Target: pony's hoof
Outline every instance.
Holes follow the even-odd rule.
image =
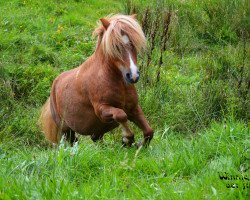
[[[125,147],[126,146],[131,147],[134,142],[135,142],[134,137],[135,136],[130,136],[132,137],[123,137],[122,140],[122,146]]]

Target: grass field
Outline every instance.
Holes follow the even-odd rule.
[[[127,149],[120,146],[120,137],[106,136],[104,144],[95,144],[85,138],[72,148],[62,143],[59,148],[55,149],[39,147],[39,144],[35,146],[17,146],[11,143],[2,144],[0,164],[0,179],[1,199],[182,199],[246,199],[249,188],[249,180],[221,180],[219,176],[232,177],[249,177],[249,172],[244,171],[250,167],[247,161],[249,141],[247,137],[250,128],[241,123],[227,122],[222,125],[216,123],[208,130],[194,136],[179,135],[165,130],[158,129],[155,138],[149,148],[137,150],[135,148]]]
[[[247,55],[249,51],[249,12],[247,1],[205,0],[201,2],[197,0],[183,1],[122,1],[60,0],[56,1],[28,0],[0,1],[0,156],[0,200],[17,199],[250,199],[250,153],[249,94],[250,60]],[[138,14],[138,19],[142,24],[146,11],[149,5],[151,16],[147,23],[148,28],[157,23],[157,13],[168,11],[172,14],[167,49],[161,52],[161,25],[159,30],[147,28],[148,49],[153,49],[139,56],[142,74],[142,80],[137,84],[141,105],[155,132],[155,136],[148,148],[122,148],[120,128],[105,135],[104,143],[93,143],[89,137],[82,137],[72,148],[62,140],[58,147],[52,147],[44,138],[37,125],[40,108],[48,97],[52,81],[59,73],[77,66],[93,53],[95,46],[95,40],[91,35],[98,19],[111,13],[128,13],[134,11]],[[143,138],[140,130],[133,126],[137,141]],[[162,65],[158,64],[161,53],[163,57]],[[145,69],[146,61],[150,61],[150,66]],[[155,42],[151,39],[155,31]],[[160,69],[160,79],[156,79]]]

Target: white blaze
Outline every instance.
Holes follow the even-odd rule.
[[[131,73],[133,79],[137,77],[138,75],[138,71],[137,67],[133,61],[129,52],[130,67]]]
[[[130,70],[132,78],[133,79],[135,80],[138,76],[138,71],[137,67],[134,62],[132,58],[130,53],[128,53],[129,57],[130,66]],[[128,44],[130,41],[127,35],[123,35],[122,38],[122,42],[123,40],[124,44]],[[127,73],[127,70],[123,67],[125,66],[119,66],[119,68],[123,74],[125,78],[125,74]]]

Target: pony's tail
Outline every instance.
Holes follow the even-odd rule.
[[[39,119],[39,123],[38,123],[47,140],[48,140],[54,143],[59,143],[61,136],[60,132],[61,132],[57,126],[52,116],[50,106],[50,98],[48,98],[48,99],[44,105],[43,106],[41,110],[41,114]]]

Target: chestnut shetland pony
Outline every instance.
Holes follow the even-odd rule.
[[[121,125],[123,131],[122,140],[124,145],[130,146],[134,141],[134,135],[128,126],[128,120],[132,121],[143,131],[144,137],[142,144],[148,145],[153,136],[153,130],[149,125],[138,103],[138,96],[134,84],[139,80],[139,72],[136,65],[137,61],[137,53],[141,51],[145,46],[146,41],[143,32],[134,15],[130,16],[122,15],[115,15],[111,17],[100,19],[101,23],[99,27],[93,33],[98,36],[97,46],[93,55],[78,67],[60,74],[54,81],[52,87],[50,96],[42,109],[40,120],[40,126],[47,139],[54,143],[58,143],[63,133],[71,144],[76,141],[75,132],[84,135],[91,135],[92,140],[96,141],[102,138],[105,133]]]

